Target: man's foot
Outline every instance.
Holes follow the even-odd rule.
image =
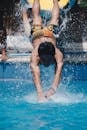
[[[6,61],[8,59],[7,55],[3,55],[0,57],[1,61]]]
[[[51,96],[55,94],[55,89],[54,88],[50,88],[46,93],[45,96],[47,99],[51,97]]]

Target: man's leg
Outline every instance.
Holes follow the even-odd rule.
[[[50,25],[51,24],[57,25],[59,21],[59,9],[58,0],[53,0],[53,6],[52,13],[52,17],[50,21]]]
[[[32,6],[33,19],[33,25],[41,25],[42,23],[41,17],[40,14],[40,5],[39,0],[34,0],[33,7]]]

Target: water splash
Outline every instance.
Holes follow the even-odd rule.
[[[31,43],[29,39],[26,35],[24,35],[18,34],[20,35],[15,34],[14,36],[7,36],[7,48],[9,49],[13,49],[17,51],[18,52],[27,52],[32,51],[33,48]]]
[[[43,103],[54,103],[66,105],[71,104],[83,103],[87,103],[87,95],[83,93],[77,93],[79,94],[71,93],[69,92],[64,89],[59,89],[56,94],[50,97],[50,99]],[[39,103],[37,99],[37,96],[35,91],[33,94],[29,94],[23,97],[23,99],[25,102],[32,103],[36,103],[34,104]]]
[[[74,94],[75,93],[70,93],[66,91],[61,91],[63,92],[57,92],[57,94],[52,97],[51,98],[52,102],[63,104],[69,104],[82,103],[84,102],[87,103],[87,95],[86,95],[82,93]]]

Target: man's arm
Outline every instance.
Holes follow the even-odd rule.
[[[56,70],[53,83],[51,87],[46,94],[47,99],[48,98],[54,94],[55,93],[58,86],[60,82],[61,75],[63,63],[63,56],[61,52],[57,49],[56,48],[56,53],[55,57],[57,64]]]
[[[33,79],[37,90],[38,100],[42,102],[43,101],[45,101],[45,96],[44,96],[41,84],[40,75],[40,70],[38,65],[39,61],[39,58],[36,50],[33,50],[31,57],[31,61],[30,64],[31,62],[31,67],[33,75]]]

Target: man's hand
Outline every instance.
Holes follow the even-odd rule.
[[[46,98],[50,98],[51,96],[55,94],[56,90],[52,87],[46,92],[45,96]]]
[[[43,93],[38,93],[38,101],[41,103],[46,102],[46,98]]]

